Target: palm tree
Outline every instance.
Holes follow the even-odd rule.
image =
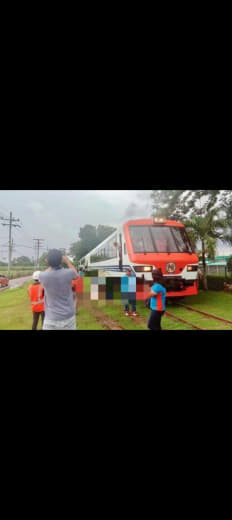
[[[208,290],[207,282],[206,263],[206,258],[207,250],[210,255],[215,254],[215,248],[216,240],[219,239],[222,241],[225,241],[224,236],[224,231],[226,230],[227,226],[226,220],[218,217],[219,210],[215,209],[210,211],[207,215],[203,216],[196,215],[191,218],[185,222],[185,227],[189,230],[192,237],[194,237],[195,241],[198,240],[201,242],[201,249],[203,268],[203,286],[205,290]]]

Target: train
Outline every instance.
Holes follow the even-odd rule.
[[[97,271],[105,272],[105,276],[114,277],[120,277],[125,276],[126,269],[130,267],[137,278],[142,279],[146,282],[152,282],[152,270],[157,269],[162,271],[164,282],[167,292],[167,297],[172,298],[194,295],[198,295],[198,279],[199,259],[195,253],[185,227],[182,223],[159,217],[153,217],[151,218],[130,220],[115,229],[113,233],[87,254],[80,259],[80,263],[86,272]]]

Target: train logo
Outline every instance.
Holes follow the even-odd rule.
[[[166,271],[169,273],[174,273],[176,270],[176,264],[173,262],[169,262],[166,266]]]

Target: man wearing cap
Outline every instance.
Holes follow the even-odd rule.
[[[42,323],[42,327],[43,325],[45,315],[44,308],[44,290],[39,280],[40,271],[35,271],[32,276],[34,283],[30,285],[27,291],[31,301],[31,308],[33,315],[32,330],[37,330],[37,326],[39,321],[39,317],[41,316]]]
[[[68,257],[62,255],[61,250],[53,249],[48,252],[47,258],[47,262],[49,266],[47,270],[40,273],[39,277],[40,281],[43,285],[45,293],[45,319],[43,325],[43,330],[76,330],[76,311],[72,291],[72,280],[73,280],[79,277],[77,270],[71,262]],[[62,263],[66,264],[67,268],[62,267]]]

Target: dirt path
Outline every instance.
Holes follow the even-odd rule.
[[[89,310],[89,311],[103,327],[109,330],[125,330],[117,321],[113,320],[105,314],[102,310],[95,308],[91,307],[91,302],[87,300],[81,302],[80,306],[82,306]]]

